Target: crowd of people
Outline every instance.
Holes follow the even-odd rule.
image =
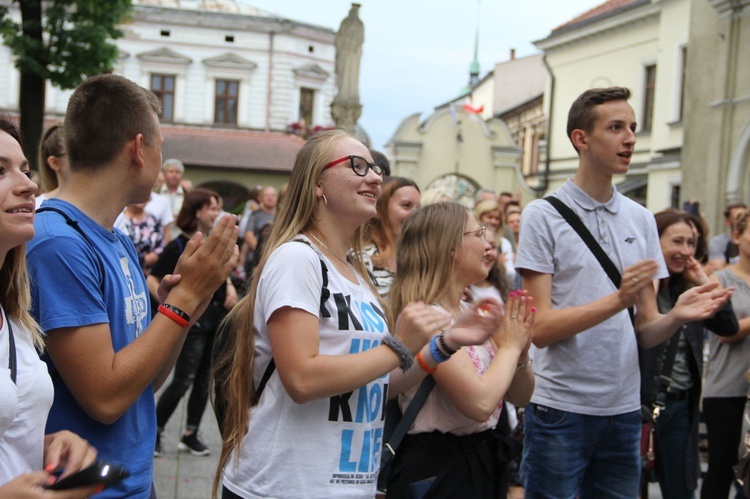
[[[0,358],[8,358],[0,411],[0,496],[5,497],[155,497],[152,460],[163,452],[162,431],[188,389],[187,420],[178,447],[199,456],[212,452],[199,438],[200,421],[211,398],[223,437],[213,494],[225,498],[288,497],[374,497],[378,481],[386,498],[577,498],[636,498],[647,479],[658,480],[664,498],[695,498],[700,471],[698,426],[702,407],[708,433],[708,469],[700,492],[703,499],[728,497],[743,429],[750,350],[750,212],[740,203],[726,207],[727,232],[711,239],[698,211],[666,210],[655,215],[617,191],[612,178],[627,172],[634,149],[636,124],[627,88],[588,89],[571,105],[567,132],[580,161],[575,175],[551,195],[523,206],[511,193],[480,189],[474,206],[462,206],[440,189],[423,190],[412,180],[391,175],[387,160],[344,131],[325,131],[309,139],[298,153],[287,185],[258,187],[237,216],[224,212],[218,192],[192,186],[179,159],[162,160],[158,100],[150,92],[119,76],[90,77],[72,95],[64,122],[48,129],[38,151],[45,199],[39,204],[16,126],[0,118],[0,286]],[[51,491],[44,487],[91,464],[96,458],[125,466],[130,476],[115,484]],[[641,447],[643,422],[654,425],[647,437],[656,456],[654,471],[645,474]],[[407,420],[402,440],[384,428],[386,414]],[[381,455],[394,457],[381,476]]]

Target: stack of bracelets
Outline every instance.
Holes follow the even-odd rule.
[[[442,333],[433,337],[429,344],[430,353],[437,363],[439,364],[448,360],[456,351],[449,348]],[[424,371],[425,370],[428,374],[432,374],[436,371],[437,367],[432,368],[426,363],[420,351],[416,356],[417,361]]]
[[[180,309],[172,305],[166,303],[162,303],[158,308],[158,312],[164,315],[176,323],[184,328],[188,327],[190,322],[190,316]]]

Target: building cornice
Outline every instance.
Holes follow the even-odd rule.
[[[177,52],[167,47],[163,47],[138,54],[136,57],[144,61],[160,63],[167,63],[187,65],[191,63],[192,59]]]
[[[294,31],[296,35],[311,38],[318,38],[322,41],[332,41],[336,35],[332,29],[282,18],[258,16],[236,13],[203,11],[145,5],[133,5],[133,15],[136,21],[151,23],[200,27],[230,31],[273,32],[277,33]]]
[[[228,68],[237,69],[247,69],[252,70],[257,68],[257,64],[254,62],[232,53],[227,53],[204,59],[202,62],[208,67]]]
[[[707,0],[710,5],[721,15],[724,16],[738,13],[742,15],[745,14],[750,14],[750,0]]]
[[[293,71],[297,76],[310,78],[315,80],[324,81],[330,76],[330,73],[326,71],[317,64],[308,64],[303,66],[293,69]]]

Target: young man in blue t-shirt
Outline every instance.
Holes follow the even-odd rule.
[[[105,490],[99,497],[152,498],[153,451],[156,431],[154,393],[169,375],[191,323],[201,315],[216,288],[225,280],[237,261],[235,217],[225,217],[207,238],[197,233],[188,244],[172,276],[166,277],[159,292],[165,306],[151,321],[147,287],[132,242],[112,225],[126,204],[146,202],[161,166],[161,148],[163,141],[158,121],[159,103],[154,94],[115,74],[88,78],[71,96],[66,115],[65,145],[70,167],[70,177],[55,199],[48,200],[35,220],[36,237],[26,247],[32,286],[33,314],[47,334],[47,360],[55,383],[55,400],[48,419],[48,432],[67,428],[83,436],[98,449],[100,458],[125,466],[132,475],[121,483]]]

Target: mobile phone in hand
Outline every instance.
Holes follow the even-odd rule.
[[[52,490],[64,490],[77,487],[86,487],[96,485],[104,485],[105,488],[119,482],[129,476],[129,472],[122,467],[98,460],[90,466],[64,478],[57,481],[45,488]]]

